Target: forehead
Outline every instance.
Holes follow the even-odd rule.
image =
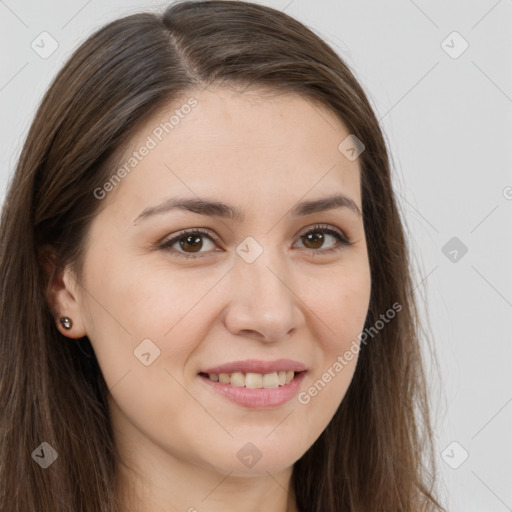
[[[241,93],[232,89],[218,87],[204,90],[190,90],[157,112],[137,133],[119,159],[118,168],[124,167],[127,172],[115,192],[119,199],[132,197],[158,198],[176,192],[199,196],[221,196],[226,199],[246,197],[249,207],[253,197],[263,194],[268,198],[296,200],[309,193],[313,195],[332,193],[333,189],[348,194],[359,203],[360,171],[358,161],[349,161],[339,149],[339,145],[349,134],[341,120],[329,109],[302,96],[265,90],[248,91]]]

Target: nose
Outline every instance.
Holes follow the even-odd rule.
[[[231,273],[229,290],[230,298],[225,314],[224,322],[226,327],[232,334],[247,336],[267,342],[277,341],[290,335],[304,324],[303,303],[298,295],[297,284],[289,267],[283,262],[283,258],[270,258],[266,250],[254,262],[248,263],[241,258],[237,259],[235,266]]]

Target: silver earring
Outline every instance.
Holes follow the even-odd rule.
[[[71,329],[72,325],[72,320],[68,317],[61,317],[60,320],[60,322],[65,329],[67,330]]]

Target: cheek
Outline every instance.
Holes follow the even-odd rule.
[[[325,355],[332,357],[334,353],[345,350],[363,329],[369,306],[371,287],[370,268],[362,262],[357,265],[341,267],[331,272],[311,278],[309,287],[302,292],[304,299],[316,319],[310,323],[321,330],[314,337],[321,342]]]
[[[125,416],[130,420],[122,425],[133,424],[141,431],[168,440],[170,432],[178,436],[189,431],[192,417],[204,417],[204,410],[190,396],[184,385],[184,370],[191,355],[204,338],[209,325],[206,312],[213,309],[212,297],[208,293],[218,280],[219,276],[190,277],[186,272],[170,272],[168,267],[156,265],[144,268],[128,262],[124,264],[118,258],[116,266],[103,261],[101,265],[91,259],[90,265],[91,271],[87,284],[89,293],[87,303],[87,330],[108,388],[118,416]],[[108,274],[98,269],[112,268]]]
[[[195,339],[192,334],[186,339],[175,334],[181,330],[184,321],[194,326],[199,322],[189,323],[190,318],[195,316],[199,305],[214,286],[218,277],[206,274],[202,275],[188,273],[184,271],[170,271],[168,266],[157,265],[142,265],[127,258],[124,262],[119,258],[111,258],[111,265],[105,260],[100,264],[91,260],[87,286],[90,291],[86,296],[87,309],[87,330],[99,338],[109,337],[108,342],[114,344],[124,340],[123,344],[134,349],[143,339],[150,338],[162,351],[171,345],[177,353],[185,346],[190,345],[190,341]],[[100,269],[111,268],[109,272]]]
[[[330,275],[329,279],[316,280],[317,286],[307,294],[307,304],[311,311],[310,325],[315,326],[314,338],[317,342],[317,349],[319,356],[317,365],[305,381],[303,391],[298,397],[298,402],[312,413],[305,416],[311,430],[316,430],[319,436],[321,430],[317,430],[328,423],[343,399],[350,384],[357,364],[360,345],[359,336],[363,329],[368,310],[371,290],[371,281],[369,267],[362,265],[349,270],[348,266]],[[318,286],[322,281],[325,286]]]

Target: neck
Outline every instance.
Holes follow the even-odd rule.
[[[169,510],[181,510],[189,512],[232,512],[239,511],[242,503],[244,512],[258,512],[262,510],[269,512],[298,512],[291,483],[291,469],[275,474],[269,474],[265,476],[237,477],[230,474],[224,475],[211,470],[178,462],[173,464],[164,471],[160,470],[158,464],[149,464],[147,468],[140,467],[136,471],[133,467],[119,466],[117,476],[117,495],[121,502],[121,512],[169,512]]]

